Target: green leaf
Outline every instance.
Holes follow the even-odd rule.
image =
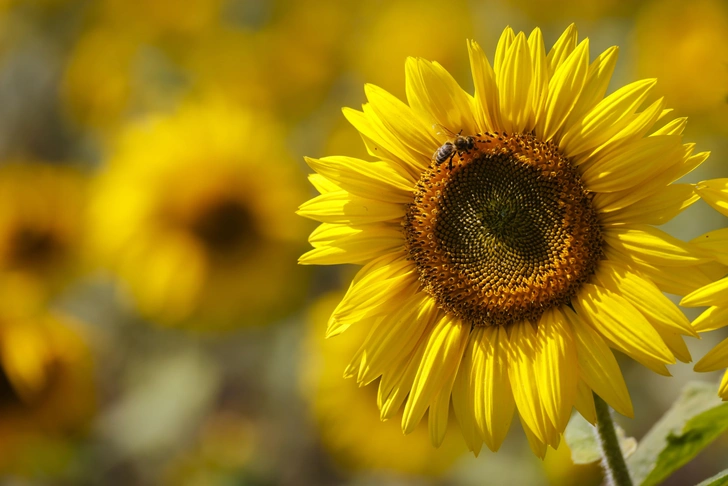
[[[728,470],[724,470],[714,476],[703,481],[695,486],[724,486],[728,485]]]
[[[728,428],[728,403],[723,403],[717,396],[717,388],[715,384],[699,382],[691,382],[684,387],[680,396],[670,409],[653,427],[642,440],[635,453],[627,462],[635,484],[646,486],[657,485],[690,460]]]
[[[564,437],[571,451],[572,461],[576,464],[590,464],[601,460],[601,450],[596,438],[596,429],[579,414],[574,414],[566,428]],[[623,429],[615,424],[615,429],[620,443],[620,447],[625,457],[629,457],[636,449],[637,443],[635,439],[631,437],[627,437]]]

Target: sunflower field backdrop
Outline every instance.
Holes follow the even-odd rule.
[[[728,460],[728,386],[728,279],[728,3],[724,0],[488,1],[172,0],[1,0],[0,5],[0,485],[599,485],[605,481],[589,423],[597,420],[593,391],[611,407],[634,484],[722,484]],[[515,247],[535,271],[534,281],[509,276]],[[555,248],[541,249],[532,233],[555,235]],[[475,220],[489,230],[476,237],[467,232]],[[471,289],[457,279],[475,274]],[[522,216],[544,210],[541,220]]]

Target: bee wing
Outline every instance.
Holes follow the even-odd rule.
[[[450,139],[455,138],[457,134],[445,126],[438,123],[432,124],[432,129],[439,138],[445,138],[444,136]]]

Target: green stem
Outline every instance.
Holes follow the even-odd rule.
[[[632,486],[633,484],[623,456],[621,450],[610,411],[609,407],[598,395],[594,394],[594,398],[597,420],[596,435],[601,448],[603,458],[601,462],[608,480],[608,484],[614,486]]]

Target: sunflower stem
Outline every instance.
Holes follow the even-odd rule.
[[[594,399],[597,417],[596,436],[601,447],[602,457],[602,466],[604,470],[610,486],[632,486],[633,484],[621,450],[609,407],[598,395],[594,394]]]

